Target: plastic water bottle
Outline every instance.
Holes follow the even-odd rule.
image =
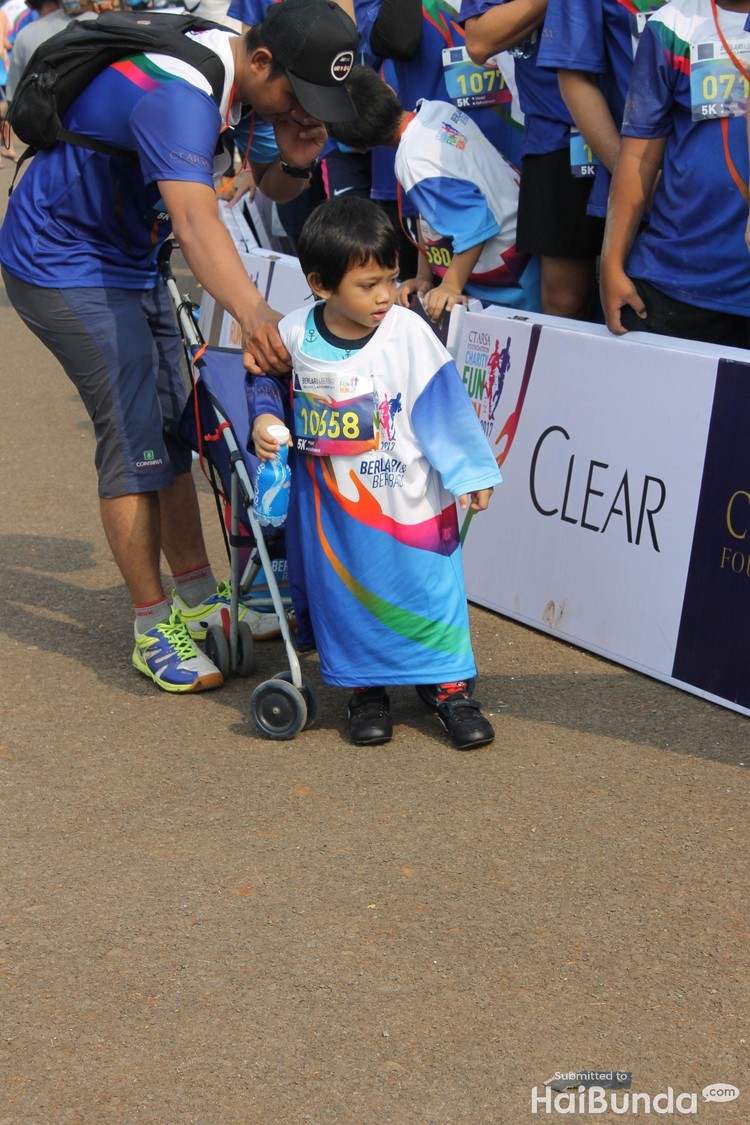
[[[268,433],[281,443],[281,448],[272,459],[261,462],[257,472],[254,484],[253,510],[258,523],[264,526],[280,527],[286,521],[289,502],[289,491],[291,480],[291,472],[287,463],[289,431],[285,426],[273,425],[268,427]]]

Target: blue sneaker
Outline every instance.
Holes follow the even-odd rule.
[[[221,625],[228,633],[231,592],[230,584],[225,581],[218,584],[216,593],[197,606],[190,608],[174,590],[172,594],[172,603],[177,610],[191,637],[198,642],[204,640],[209,627],[213,625]],[[238,606],[238,621],[247,621],[255,641],[269,640],[278,637],[281,631],[278,616],[274,613],[261,613],[254,610],[240,599]]]
[[[174,693],[198,692],[221,686],[225,680],[222,673],[198,648],[190,635],[177,610],[173,609],[169,620],[142,634],[136,633],[132,662],[136,669],[153,680],[163,690]]]

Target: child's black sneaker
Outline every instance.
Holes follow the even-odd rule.
[[[353,694],[348,703],[349,728],[352,740],[356,745],[374,745],[390,741],[393,731],[392,721],[389,710],[389,697],[383,688],[373,688]]]
[[[454,745],[459,750],[470,750],[487,744],[494,740],[494,729],[482,713],[480,705],[477,701],[462,694],[455,694],[439,702],[437,706],[437,713],[444,728],[450,735]]]

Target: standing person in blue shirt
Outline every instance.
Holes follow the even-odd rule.
[[[576,126],[598,163],[589,203],[589,213],[604,218],[606,214],[610,177],[616,163],[620,145],[620,130],[636,47],[650,14],[662,7],[665,0],[549,0],[538,60],[539,65],[557,70],[561,93]]]
[[[466,52],[464,32],[459,22],[460,0],[364,0],[353,0],[356,19],[364,47],[373,57],[391,59],[395,78],[394,87],[406,111],[413,111],[420,99],[451,102],[469,116],[504,157],[517,167],[520,163],[523,128],[512,113],[512,90],[500,71],[474,65]]]
[[[501,51],[510,51],[515,58],[515,74],[524,124],[517,232],[518,250],[540,256],[542,310],[549,314],[585,320],[591,318],[596,286],[596,260],[601,244],[603,223],[585,214],[593,179],[574,173],[569,156],[572,120],[560,94],[555,73],[537,66],[539,44],[543,31],[547,0],[463,0],[460,15],[465,27],[467,49],[473,61],[482,64]]]
[[[37,154],[11,197],[0,233],[0,261],[7,295],[28,326],[57,357],[77,389],[94,423],[101,517],[106,537],[135,605],[134,666],[168,692],[192,692],[220,685],[223,676],[195,645],[228,608],[228,589],[212,575],[203,539],[189,451],[178,439],[178,426],[185,400],[182,347],[171,303],[159,274],[156,253],[172,229],[197,280],[242,326],[244,365],[252,372],[288,370],[290,357],[278,333],[279,314],[270,309],[248,276],[218,212],[214,181],[214,155],[222,128],[237,121],[245,104],[269,127],[256,126],[251,153],[256,183],[272,199],[291,199],[303,188],[326,137],[321,118],[354,114],[345,83],[358,41],[354,24],[329,0],[282,0],[262,24],[243,37],[222,29],[190,33],[219,57],[225,76],[219,105],[205,75],[182,59],[160,54],[138,54],[116,62],[98,74],[62,117],[66,127],[127,151],[112,155],[64,142]],[[166,597],[159,570],[162,549],[174,578],[174,599]]]
[[[745,348],[750,346],[750,268],[744,238],[747,216],[748,159],[745,117],[750,35],[746,29],[749,0],[673,0],[648,20],[637,53],[623,123],[623,140],[613,180],[602,257],[602,303],[610,330],[618,334],[633,329]],[[650,200],[649,221],[641,230],[641,219]]]

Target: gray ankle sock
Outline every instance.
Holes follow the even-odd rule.
[[[171,615],[172,609],[170,601],[166,598],[150,605],[135,606],[135,629],[137,633],[143,634],[169,619]]]
[[[216,593],[217,583],[210,566],[207,566],[178,575],[172,575],[176,592],[188,607],[196,607]]]

